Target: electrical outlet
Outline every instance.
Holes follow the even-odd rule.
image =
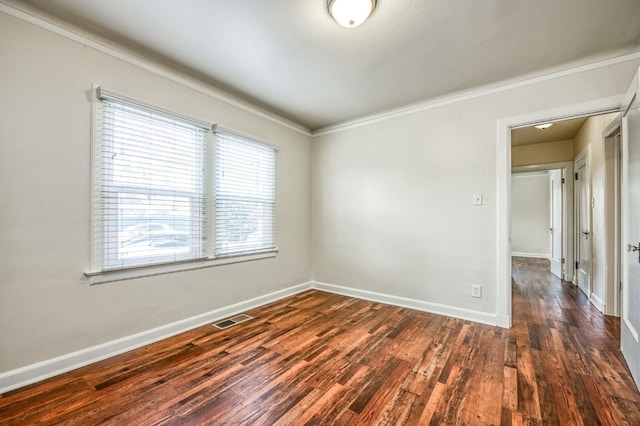
[[[473,284],[472,287],[472,297],[478,298],[482,298],[482,286],[478,284]]]

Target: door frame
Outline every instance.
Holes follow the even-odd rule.
[[[572,281],[573,273],[567,268],[574,263],[573,236],[573,225],[574,217],[573,202],[574,180],[569,176],[573,176],[574,162],[568,161],[566,162],[559,162],[539,164],[535,165],[519,166],[512,167],[511,174],[527,172],[542,171],[561,170],[566,183],[562,187],[562,225],[563,229],[562,236],[562,255],[565,260],[562,272],[562,280]],[[508,220],[511,221],[511,215]]]
[[[567,194],[566,188],[569,182],[564,178],[568,175],[565,169],[553,169],[548,171],[549,177],[549,216],[550,238],[550,269],[552,274],[556,275],[554,268],[556,261],[554,257],[556,241],[556,235],[559,233],[560,238],[559,275],[560,280],[565,280],[567,261],[567,246],[565,242],[566,229],[567,225],[564,215],[566,209],[564,204],[566,200]],[[560,211],[559,224],[556,225],[557,214],[558,210]],[[558,184],[560,189],[559,194],[557,192]],[[559,205],[555,202],[559,199],[560,201]],[[558,175],[560,180],[557,181]]]
[[[621,305],[620,300],[621,294],[623,245],[621,231],[621,149],[622,119],[621,115],[602,132],[605,140],[605,191],[606,195],[605,221],[607,228],[607,237],[605,241],[607,260],[605,264],[606,289],[605,300],[605,314],[620,317],[621,313]]]
[[[614,96],[557,108],[551,108],[531,113],[496,120],[497,139],[496,180],[496,276],[497,280],[496,303],[496,324],[501,327],[510,328],[512,321],[511,257],[510,237],[511,215],[510,207],[511,199],[510,189],[511,173],[511,130],[520,127],[526,127],[543,122],[556,121],[620,111],[624,95]]]

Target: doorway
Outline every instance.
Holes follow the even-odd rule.
[[[518,210],[517,180],[512,177],[518,176],[520,171],[532,169],[545,170],[549,179],[549,201],[545,200],[550,206],[548,235],[541,230],[527,234],[532,242],[536,237],[549,238],[549,249],[543,257],[548,258],[552,274],[578,286],[580,290],[598,310],[607,315],[617,315],[616,276],[619,270],[620,252],[614,248],[619,242],[619,221],[616,215],[620,213],[612,200],[619,198],[619,184],[615,181],[620,157],[615,155],[616,136],[619,140],[619,112],[549,122],[542,126],[535,125],[512,130],[512,163],[520,166],[512,167],[511,218],[512,225],[511,250],[514,256],[532,257],[517,248],[522,245],[515,232],[518,221],[514,216]],[[541,160],[543,164],[523,166],[519,164]],[[557,166],[558,163],[543,163],[550,160],[566,162],[567,166]],[[536,195],[536,190],[526,189],[529,196]],[[560,219],[564,208],[569,215]],[[529,206],[528,211],[534,213],[536,208]],[[533,225],[534,221],[529,218],[527,224]]]
[[[565,177],[573,175],[573,162],[562,162],[537,165],[514,167],[512,172],[511,187],[511,247],[513,256],[529,258],[542,258],[547,260],[552,274],[563,280],[572,281],[573,273],[568,266],[573,260],[572,228],[573,224],[573,182]]]
[[[622,113],[621,160],[620,170],[621,216],[621,225],[620,242],[640,241],[640,226],[637,219],[640,215],[640,131],[640,68],[633,79],[630,87],[622,102],[619,97],[603,99],[527,115],[497,121],[497,200],[497,276],[498,280],[497,321],[498,325],[510,328],[512,319],[511,290],[510,200],[511,150],[511,130],[541,122],[609,113]],[[639,245],[627,244],[629,253],[623,253],[620,257],[622,261],[621,319],[620,323],[621,335],[621,350],[636,382],[640,384],[640,315],[638,310],[629,308],[640,304],[640,291],[638,285],[640,281],[640,262],[634,251],[640,251]],[[592,197],[592,205],[602,205],[604,198]]]
[[[566,120],[575,118],[592,116],[621,111],[619,98],[606,98],[598,100],[582,103],[560,108],[498,120],[497,125],[497,241],[497,277],[498,281],[497,314],[497,325],[504,327],[511,327],[512,314],[511,263],[511,241],[510,237],[511,219],[510,193],[511,189],[512,158],[511,134],[512,130],[529,127],[539,123]],[[569,259],[565,258],[568,279],[574,269]],[[552,160],[547,163],[541,161],[537,164],[550,164]],[[573,183],[573,179],[566,179],[567,183]],[[574,227],[568,226],[569,233]],[[573,202],[569,206],[573,211]],[[570,161],[572,169],[574,163]],[[513,164],[514,168],[519,165]]]

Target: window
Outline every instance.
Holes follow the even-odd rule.
[[[206,204],[205,183],[206,137],[208,126],[129,101],[115,94],[98,89],[99,99],[96,124],[93,227],[94,269],[102,271],[201,258],[205,256],[205,208]]]
[[[92,271],[85,273],[93,284],[270,257],[275,256],[276,168],[276,147],[214,125],[215,140],[209,136],[211,127],[207,124],[98,88],[94,120],[92,243],[93,248]],[[215,142],[215,149],[206,149]]]
[[[261,143],[217,128],[214,132],[216,136],[215,167],[215,256],[224,256],[257,252],[275,249],[275,227],[276,193],[275,182],[276,150],[273,146]]]

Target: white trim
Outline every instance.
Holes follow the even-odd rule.
[[[602,313],[606,312],[605,311],[605,304],[600,297],[596,294],[592,292],[590,298],[590,302]]]
[[[622,116],[619,114],[607,127],[603,133],[605,158],[605,207],[604,211],[605,235],[604,241],[606,261],[604,265],[605,280],[604,311],[606,315],[619,316],[619,310],[618,301],[621,279],[620,273],[621,269],[621,258],[622,250],[620,220],[620,197],[621,193],[620,182],[621,151],[620,151]]]
[[[497,325],[498,322],[495,314],[478,311],[446,305],[381,293],[360,289],[352,288],[321,282],[314,281],[311,288],[328,292],[391,305],[408,308],[430,313],[491,325]]]
[[[549,176],[549,174],[550,170],[546,169],[540,170],[536,170],[516,171],[515,168],[512,168],[512,178],[524,178],[534,176]]]
[[[528,173],[557,170],[558,169],[569,169],[573,167],[574,161],[565,161],[567,162],[562,162],[544,163],[532,165],[520,166],[516,166],[512,167],[512,174],[517,175],[524,173]]]
[[[538,75],[516,81],[508,80],[470,90],[452,94],[414,104],[401,107],[318,129],[312,132],[312,136],[315,137],[347,130],[412,114],[499,93],[584,72],[612,66],[617,64],[640,59],[640,50],[604,59],[597,59],[593,62],[556,71],[547,70]]]
[[[312,289],[388,304],[485,324],[506,327],[508,320],[489,313],[386,294],[335,285],[314,281],[310,281],[238,303],[121,338],[12,370],[0,374],[0,394],[112,357],[193,329],[279,300]]]
[[[607,127],[603,132],[603,137],[606,138],[613,136],[616,133],[621,132],[622,120],[622,116],[621,114],[614,118],[614,119]]]
[[[512,252],[512,256],[515,257],[537,258],[546,259],[550,259],[551,254],[547,253],[540,253],[520,252]]]
[[[279,249],[272,249],[263,252],[248,254],[244,253],[235,255],[219,256],[215,258],[209,258],[189,261],[129,268],[125,269],[104,271],[86,272],[84,273],[91,285],[119,281],[148,277],[173,273],[207,268],[225,265],[266,259],[276,257]]]
[[[498,120],[496,125],[497,133],[496,166],[497,170],[496,187],[496,248],[497,252],[496,267],[496,276],[497,280],[496,297],[497,316],[500,320],[500,326],[510,328],[512,323],[511,288],[511,270],[512,258],[510,234],[511,230],[511,126],[508,121]]]
[[[636,343],[640,343],[638,332],[628,319],[629,318],[623,318],[622,322],[624,323],[625,327],[635,341]]]
[[[173,71],[134,56],[130,53],[124,51],[103,41],[97,41],[86,35],[80,34],[48,21],[42,17],[36,16],[0,2],[0,11],[8,15],[73,41],[122,61],[191,89],[225,103],[290,129],[311,138],[312,134],[306,127],[245,102],[234,96],[200,82],[193,80]]]
[[[123,353],[193,329],[246,311],[302,292],[312,288],[311,282],[307,282],[228,306],[220,308],[198,315],[108,342],[16,369],[5,372],[0,374],[0,394],[82,367]]]
[[[503,327],[510,327],[512,310],[511,271],[510,222],[510,205],[511,197],[510,193],[511,171],[511,129],[543,122],[556,121],[564,119],[581,117],[600,114],[619,110],[623,96],[615,96],[536,112],[497,120],[496,125],[497,141],[496,156],[496,264],[497,290],[497,317],[500,321],[499,325]]]

